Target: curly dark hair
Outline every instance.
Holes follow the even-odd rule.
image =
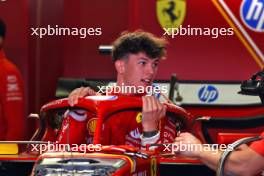
[[[138,30],[134,32],[123,32],[120,37],[116,39],[113,43],[112,57],[114,62],[117,60],[125,58],[128,54],[133,53],[131,54],[136,54],[140,52],[145,52],[146,55],[151,58],[160,58],[164,59],[166,56],[166,50],[167,40],[163,38],[159,38],[150,33],[142,31],[143,30]]]
[[[5,38],[6,32],[6,27],[5,23],[1,18],[0,20],[0,37],[1,37]]]

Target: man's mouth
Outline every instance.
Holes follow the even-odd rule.
[[[142,79],[140,80],[146,84],[151,84],[152,83],[151,79]]]

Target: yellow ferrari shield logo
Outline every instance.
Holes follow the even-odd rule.
[[[136,117],[136,121],[137,123],[141,123],[142,121],[142,113],[140,113],[142,112],[138,113]]]
[[[96,128],[97,118],[92,118],[88,121],[87,126],[87,128],[90,135],[93,135],[95,131]]]
[[[162,28],[176,28],[180,26],[183,22],[186,14],[186,0],[157,0],[156,3],[156,12],[158,20]]]

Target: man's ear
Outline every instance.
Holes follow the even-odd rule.
[[[118,74],[123,74],[125,70],[125,61],[122,59],[116,61],[115,61],[114,65],[115,63],[115,67],[116,69]]]

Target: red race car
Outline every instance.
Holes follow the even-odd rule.
[[[129,111],[139,113],[142,111],[142,100],[138,97],[114,96],[90,96],[79,100],[77,105],[73,107],[69,106],[67,99],[61,99],[53,101],[45,105],[41,108],[40,115],[32,115],[38,119],[40,124],[38,129],[30,141],[17,141],[1,142],[0,149],[0,165],[1,175],[27,175],[31,173],[31,175],[141,175],[215,175],[215,172],[211,170],[200,161],[180,156],[174,153],[174,146],[168,143],[162,144],[149,145],[144,149],[132,147],[128,145],[118,145],[104,144],[104,137],[102,131],[107,120],[114,118],[116,114]],[[249,136],[257,136],[263,130],[264,118],[264,109],[259,105],[247,107],[229,107],[221,108],[208,106],[203,108],[195,106],[186,107],[192,114],[177,106],[173,105],[167,105],[166,117],[170,118],[176,125],[175,131],[191,131],[202,140],[205,144],[229,144],[241,138],[243,139],[233,145],[234,148],[242,143],[260,139],[258,137],[250,138],[245,138]],[[90,114],[84,124],[80,121],[73,121],[68,118],[70,112],[75,112],[81,116],[84,111]],[[223,166],[226,158],[231,151],[226,150],[221,159],[217,174],[223,176]],[[198,112],[207,116],[201,117],[197,116]],[[250,90],[252,94],[252,87]]]
[[[0,155],[1,165],[3,172],[9,175],[16,174],[16,170],[12,169],[15,166],[22,164],[23,172],[28,173],[32,168],[32,162],[36,162],[31,175],[136,175],[215,175],[215,172],[211,170],[198,160],[181,157],[173,153],[173,146],[170,144],[159,144],[155,150],[146,149],[142,150],[126,145],[100,145],[104,137],[102,134],[102,128],[105,121],[111,119],[115,114],[126,111],[131,111],[140,112],[142,109],[142,103],[141,98],[136,97],[100,96],[90,96],[80,99],[76,107],[70,107],[67,99],[61,99],[50,102],[42,107],[39,118],[40,126],[32,138],[31,143],[26,146],[26,150],[22,151],[15,155]],[[256,126],[263,126],[263,116],[238,118],[234,117],[224,118],[207,118],[198,118],[191,115],[186,110],[174,105],[168,105],[167,112],[167,116],[173,119],[177,124],[177,131],[192,131],[206,143],[210,142],[222,144],[228,144],[242,137],[253,136],[257,135]],[[66,132],[68,137],[64,142],[58,143],[60,135],[64,129],[62,126],[68,111],[81,110],[88,111],[90,115],[86,124],[79,129],[74,125]],[[87,139],[87,136],[93,136],[93,143],[87,144],[82,144],[82,138]],[[228,133],[227,129],[234,130],[235,128],[244,128],[243,133]],[[70,141],[77,133],[77,139]],[[241,118],[244,125],[241,126]],[[28,163],[28,167],[24,166]]]

